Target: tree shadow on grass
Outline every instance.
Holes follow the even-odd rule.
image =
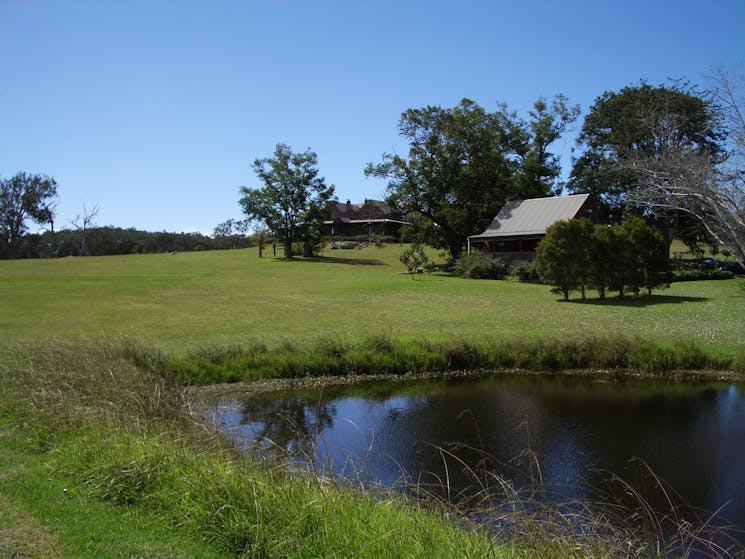
[[[605,306],[638,307],[644,307],[668,304],[699,303],[705,302],[710,300],[710,298],[704,297],[698,297],[667,295],[653,295],[649,296],[627,296],[623,298],[616,297],[607,297],[604,299],[595,298],[579,299],[571,299],[567,301],[560,300],[562,302],[588,305]]]
[[[360,258],[343,258],[327,256],[320,256],[318,257],[294,257],[290,259],[279,257],[274,258],[275,261],[289,263],[312,263],[337,264],[341,264],[357,266],[381,266],[385,264],[378,259]]]

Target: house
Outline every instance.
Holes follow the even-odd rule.
[[[593,213],[588,194],[577,194],[568,196],[539,198],[513,201],[507,202],[483,233],[468,237],[468,253],[474,248],[487,253],[498,254],[508,265],[514,260],[534,260],[536,246],[544,238],[547,228],[558,221],[580,218],[593,219]]]
[[[408,222],[395,214],[390,206],[382,201],[365,199],[363,204],[353,204],[348,200],[344,203],[335,203],[330,206],[328,218],[323,222],[324,228],[324,235],[328,237],[352,237],[372,235],[398,236],[399,228]]]

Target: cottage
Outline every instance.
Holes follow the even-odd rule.
[[[409,222],[396,216],[386,202],[366,199],[363,204],[353,204],[348,199],[346,203],[335,203],[330,206],[328,219],[324,221],[324,235],[328,237],[351,237],[376,234],[396,237],[402,225]]]
[[[569,196],[528,199],[507,202],[484,232],[468,237],[468,252],[475,248],[483,252],[497,254],[509,264],[512,260],[525,260],[532,261],[535,257],[536,246],[545,236],[547,228],[557,221],[579,218],[586,218],[592,220],[592,210],[588,194],[578,194]]]

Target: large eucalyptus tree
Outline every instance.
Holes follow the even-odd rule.
[[[317,155],[309,149],[302,153],[294,153],[289,146],[281,143],[275,147],[273,157],[254,160],[253,170],[264,185],[260,188],[241,187],[242,197],[239,201],[245,214],[249,219],[262,222],[272,234],[283,243],[285,257],[292,258],[292,242],[301,241],[304,246],[304,255],[308,256],[312,254],[313,246],[320,241],[323,215],[334,194],[334,185],[326,185],[324,178],[318,176]]]

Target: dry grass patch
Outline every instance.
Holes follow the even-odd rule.
[[[0,495],[0,556],[10,559],[24,559],[28,558],[41,559],[56,559],[64,556],[59,553],[60,545],[54,535],[52,534],[33,517],[26,515],[5,498]]]

